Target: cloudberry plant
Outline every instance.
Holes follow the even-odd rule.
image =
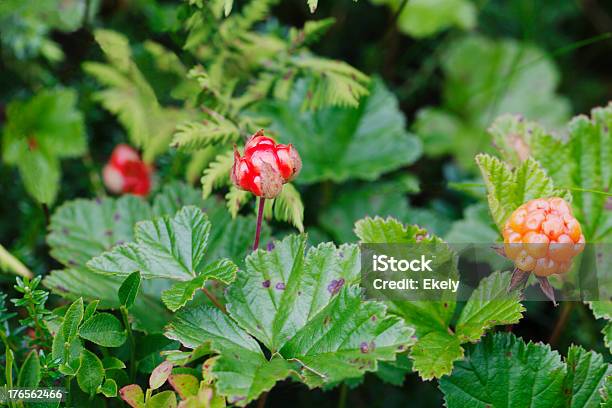
[[[129,193],[141,196],[146,196],[150,192],[151,186],[152,170],[150,166],[142,161],[137,151],[128,145],[120,144],[114,148],[109,161],[105,166],[103,170],[103,177],[104,183],[108,190],[114,193]]]
[[[515,262],[516,266],[523,271],[533,272],[538,276],[546,276],[565,273],[569,270],[571,259],[583,250],[585,240],[581,230],[580,224],[574,217],[568,204],[562,198],[555,197],[548,199],[538,199],[532,200],[522,205],[512,213],[505,225],[503,233],[506,255]]]
[[[243,158],[235,148],[234,152],[234,162],[231,174],[232,181],[238,188],[251,192],[257,196],[265,198],[274,198],[279,194],[284,184],[290,181],[298,175],[301,169],[301,160],[297,151],[292,145],[276,144],[273,139],[265,136],[261,129],[246,142]]]
[[[555,274],[563,274],[570,269],[572,259],[584,249],[585,240],[580,224],[573,215],[570,206],[562,198],[554,197],[545,199],[541,198],[529,201],[516,209],[507,220],[504,226],[503,233],[505,255],[514,262],[519,274],[532,272],[540,279],[541,285],[546,277]],[[520,277],[526,280],[526,275]],[[549,289],[542,287],[545,292]]]
[[[234,161],[231,173],[231,179],[234,185],[240,189],[252,192],[256,196],[260,197],[255,241],[252,249],[257,249],[258,246],[264,207],[266,198],[275,198],[281,191],[284,184],[294,179],[299,174],[302,164],[301,159],[297,151],[292,145],[276,144],[273,139],[264,136],[263,128],[250,137],[245,146],[244,156],[240,156],[238,150],[234,147]]]

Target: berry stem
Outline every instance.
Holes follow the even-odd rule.
[[[214,294],[209,291],[206,287],[203,287],[202,290],[203,292],[216,307],[225,314],[227,314],[227,311],[223,304],[221,304]]]
[[[556,323],[551,336],[548,343],[552,346],[556,346],[559,339],[565,328],[570,316],[572,310],[575,303],[568,301],[563,303],[562,308],[558,319]]]
[[[50,223],[50,213],[48,205],[45,203],[41,203],[41,206],[44,214],[45,220],[47,227]]]
[[[256,232],[255,238],[253,246],[253,250],[256,250],[258,248],[261,230],[262,221],[263,217],[263,213],[265,204],[265,198],[260,196],[259,200],[259,204],[257,221]]]

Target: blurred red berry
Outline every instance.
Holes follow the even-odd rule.
[[[124,144],[120,144],[115,147],[109,161],[105,166],[103,170],[103,180],[108,190],[114,193],[129,193],[141,196],[145,196],[150,192],[151,186],[152,171],[151,167],[142,161],[136,150],[129,146]]]
[[[280,192],[283,185],[296,177],[301,169],[301,159],[296,149],[291,145],[276,144],[273,139],[264,136],[262,129],[252,136],[246,143],[244,155],[242,158],[236,148],[234,152],[234,163],[231,174],[232,181],[238,188],[249,191],[258,196],[266,198],[275,198]]]

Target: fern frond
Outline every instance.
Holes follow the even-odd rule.
[[[309,82],[307,97],[304,101],[303,109],[315,109],[326,106],[343,106],[358,107],[360,98],[369,93],[368,86],[370,80],[366,75],[344,62],[309,56],[310,57],[301,57],[293,59],[294,64],[303,72],[306,77],[310,77]]]
[[[222,94],[219,85],[214,81],[212,76],[207,73],[202,66],[198,65],[190,69],[187,75],[189,79],[195,79],[202,88],[206,91],[210,92],[216,98],[220,98]]]
[[[311,13],[313,13],[315,12],[318,5],[318,0],[307,0],[307,3]]]
[[[229,177],[233,162],[233,151],[230,149],[218,155],[217,155],[215,159],[204,172],[203,176],[201,179],[204,199],[208,197],[214,189],[228,184],[230,179]]]
[[[252,195],[250,192],[236,188],[235,186],[231,186],[228,192],[225,197],[227,202],[227,207],[233,219],[236,217],[241,207],[249,200]]]
[[[184,151],[195,151],[206,147],[212,145],[224,144],[238,140],[240,136],[239,129],[230,121],[219,115],[215,115],[204,121],[194,121],[183,123],[177,126],[171,146]]]
[[[126,129],[131,141],[139,147],[143,147],[147,144],[151,137],[151,132],[149,126],[150,117],[157,108],[155,105],[144,103],[138,97],[131,89],[117,88],[109,88],[94,94],[94,100],[100,103],[106,109],[117,117],[119,121]]]
[[[320,20],[312,20],[305,23],[302,29],[291,28],[289,35],[291,46],[294,49],[305,46],[307,46],[319,40],[329,29],[336,21],[333,17]]]
[[[85,72],[93,77],[103,85],[110,87],[128,88],[132,85],[127,77],[121,72],[112,66],[111,65],[94,62],[84,62],[82,66]]]
[[[153,58],[156,66],[160,71],[172,73],[181,76],[186,76],[187,70],[176,54],[166,48],[160,44],[153,41],[147,40],[144,44],[145,49]]]
[[[281,221],[288,222],[297,228],[300,232],[304,231],[303,221],[304,213],[304,206],[302,202],[300,194],[291,183],[287,183],[283,188],[280,194],[274,199],[273,208],[273,214],[275,219]]]
[[[264,19],[269,15],[271,7],[279,2],[279,0],[252,0],[242,8],[240,15],[237,16],[228,21],[236,29],[243,31],[250,29],[254,24]]]
[[[227,18],[231,12],[233,5],[233,0],[224,0],[224,14]]]
[[[187,167],[185,176],[188,183],[193,185],[198,179],[202,175],[203,171],[208,165],[216,156],[217,152],[216,148],[212,146],[209,146],[205,148],[193,153]]]
[[[94,31],[94,38],[101,48],[110,63],[122,71],[125,72],[129,71],[132,64],[132,56],[131,51],[127,37],[117,32],[103,29],[99,29]]]
[[[240,111],[252,103],[263,99],[270,93],[276,77],[269,73],[265,72],[260,74],[258,78],[248,86],[245,92],[237,98],[234,98],[233,102],[233,106],[236,111]]]

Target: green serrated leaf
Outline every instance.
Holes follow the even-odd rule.
[[[119,243],[128,242],[133,239],[134,223],[150,218],[151,211],[147,203],[140,198],[132,195],[125,195],[117,199],[107,198],[92,200],[79,199],[67,202],[57,209],[51,218],[50,229],[47,241],[51,249],[51,255],[68,267],[82,266],[90,259],[109,249]]]
[[[54,257],[67,265],[84,264],[87,260],[116,245],[133,239],[133,224],[142,219],[150,218],[152,212],[158,216],[172,215],[186,205],[195,205],[206,212],[213,224],[207,249],[207,258],[212,260],[221,258],[242,259],[249,250],[255,231],[255,218],[239,216],[233,221],[221,201],[216,199],[203,200],[197,190],[182,183],[175,182],[167,185],[153,199],[152,211],[144,200],[133,196],[124,196],[118,199],[86,200],[77,200],[61,206],[52,218],[51,233],[48,238]],[[89,300],[100,299],[99,308],[118,308],[120,304],[116,293],[125,278],[118,276],[101,275],[82,268],[53,271],[42,282],[55,293],[72,300],[81,296]],[[157,332],[166,324],[169,314],[160,301],[159,295],[171,286],[171,280],[143,280],[134,305],[130,310],[136,328],[150,332]],[[266,242],[270,230],[264,227],[261,241]]]
[[[111,275],[126,276],[135,271],[140,271],[142,277],[146,279],[157,278],[166,278],[174,280],[188,280],[200,274],[205,266],[204,253],[210,230],[210,223],[206,215],[198,208],[191,206],[186,206],[171,218],[167,216],[158,218],[153,221],[144,221],[137,224],[135,230],[135,242],[121,245],[89,261],[86,265],[97,273]]]
[[[292,365],[282,359],[266,360],[257,342],[227,316],[219,311],[208,306],[200,306],[196,308],[185,309],[179,313],[174,321],[170,323],[166,336],[180,341],[186,347],[195,348],[204,343],[210,343],[211,349],[221,353],[211,370],[213,374],[217,379],[217,389],[219,393],[230,397],[230,401],[234,401],[241,406],[256,398],[259,394],[272,388],[276,382],[287,377],[292,369]]]
[[[318,386],[360,376],[366,371],[376,371],[377,360],[394,360],[397,351],[411,344],[412,330],[401,323],[398,319],[386,316],[384,306],[376,302],[363,302],[356,284],[359,277],[359,260],[357,247],[347,245],[337,248],[330,244],[322,244],[305,252],[305,236],[290,236],[275,244],[273,251],[256,251],[246,258],[247,269],[228,288],[226,297],[229,316],[207,306],[183,310],[170,325],[166,335],[191,348],[210,342],[211,348],[220,354],[210,371],[217,380],[217,391],[243,406],[300,367],[301,380],[310,386]],[[272,352],[272,359],[267,361],[254,337]]]
[[[181,282],[175,284],[169,289],[162,293],[162,300],[169,309],[174,312],[181,308],[194,297],[196,291],[204,287],[206,282],[210,280],[216,280],[228,284],[234,280],[239,269],[232,261],[225,259],[214,262],[206,266],[199,276],[189,281]]]
[[[601,355],[594,352],[588,352],[579,346],[572,345],[568,350],[567,361],[567,373],[563,387],[565,391],[566,402],[568,408],[597,407],[601,401],[601,397],[599,391],[605,384],[606,378],[612,374],[612,366],[606,363]]]
[[[383,218],[377,216],[373,218],[367,217],[356,222],[354,230],[361,242],[368,243],[416,243],[417,239],[421,239],[427,237],[427,231],[416,225],[404,225],[399,221],[391,217]]]
[[[105,347],[119,347],[126,341],[127,337],[126,332],[121,323],[116,317],[108,313],[98,313],[82,324],[79,330],[79,336],[84,339]]]
[[[350,108],[327,108],[312,112],[302,110],[301,105],[306,98],[306,83],[298,83],[289,101],[265,102],[257,111],[269,118],[272,122],[270,129],[278,135],[279,141],[295,145],[304,163],[301,173],[295,182],[309,184],[319,181],[326,180],[341,182],[352,179],[374,180],[382,174],[413,162],[419,157],[421,150],[420,142],[405,130],[405,120],[398,107],[397,101],[379,79],[372,83],[370,95],[362,100],[358,109]]]
[[[104,378],[104,368],[102,363],[96,355],[88,350],[83,349],[80,358],[80,366],[76,375],[78,384],[82,391],[91,395],[96,393],[99,386],[101,385]]]
[[[86,140],[82,113],[76,109],[77,99],[76,91],[69,89],[44,90],[25,102],[15,101],[7,106],[7,122],[4,128],[3,139],[3,158],[7,163],[18,167],[28,192],[41,203],[52,204],[56,197],[61,176],[59,158],[77,157],[86,151]]]
[[[461,342],[474,342],[480,339],[487,330],[497,325],[515,324],[520,320],[525,309],[520,302],[521,296],[519,291],[508,292],[511,278],[511,272],[495,272],[479,282],[479,286],[472,293],[462,312],[456,327],[456,334]]]
[[[119,301],[123,307],[130,308],[134,304],[136,297],[140,288],[141,280],[139,271],[136,271],[127,276],[119,288],[118,293]]]
[[[440,387],[444,395],[446,406],[450,408],[465,407],[484,408],[488,406],[502,406],[542,408],[555,408],[564,406],[563,387],[565,368],[558,353],[551,350],[549,346],[541,344],[525,343],[511,334],[499,333],[486,337],[479,344],[468,348],[465,359],[456,363],[452,376],[440,378]]]
[[[513,211],[522,204],[532,199],[557,196],[567,199],[571,199],[571,195],[567,191],[556,189],[551,179],[535,160],[529,158],[518,167],[513,170],[505,163],[495,157],[484,154],[478,154],[475,159],[480,169],[487,189],[487,195],[491,214],[499,229],[501,229]]]
[[[451,372],[454,362],[463,356],[462,342],[477,341],[487,330],[496,325],[516,323],[521,317],[524,310],[518,292],[506,293],[510,277],[508,273],[496,272],[481,281],[462,310],[454,332],[450,326],[456,308],[455,295],[450,294],[445,298],[434,301],[389,301],[391,311],[404,319],[406,323],[414,327],[418,338],[416,345],[410,350],[410,356],[414,361],[414,368],[424,380],[440,377]],[[438,237],[428,235],[427,231],[417,226],[406,226],[392,218],[384,219],[377,217],[359,220],[355,226],[355,231],[362,243],[424,244],[443,243]],[[438,256],[440,249],[446,248],[449,256],[455,256],[449,247],[437,247]]]
[[[310,250],[305,260],[305,241],[304,237],[294,235],[275,243],[273,252],[258,250],[247,256],[245,273],[239,274],[235,283],[228,288],[227,295],[229,313],[241,326],[253,334],[271,350],[278,351],[287,340],[286,331],[293,332],[297,329],[295,321],[304,323],[319,312],[337,292],[326,287],[334,281],[339,285],[338,290],[345,284],[351,284],[357,282],[359,278],[358,248],[346,245],[337,248],[331,243],[323,244]],[[260,288],[257,292],[250,294],[253,288]]]
[[[453,363],[463,357],[464,351],[458,338],[452,334],[442,331],[432,331],[420,338],[410,351],[410,356],[413,361],[413,369],[418,372],[421,378],[425,380],[430,380],[433,378],[438,378],[451,373],[453,367]]]

